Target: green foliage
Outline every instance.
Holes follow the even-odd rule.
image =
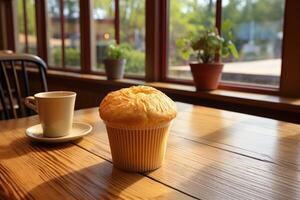
[[[263,59],[273,57],[272,52],[267,52],[267,47],[273,46],[277,33],[282,32],[283,14],[284,6],[285,4],[283,0],[251,0],[231,0],[222,2],[222,17],[223,21],[222,28],[222,36],[226,39],[231,40],[235,45],[240,53],[239,59],[235,59],[230,56],[226,59],[222,60],[225,62]],[[216,1],[209,0],[205,1],[189,0],[174,0],[170,1],[169,36],[169,65],[174,66],[179,66],[188,64],[182,56],[182,49],[177,49],[174,43],[178,43],[177,39],[187,36],[190,32],[195,33],[200,29],[206,27],[211,27],[215,25],[215,5]],[[251,56],[243,52],[243,47],[250,41],[240,36],[253,34],[254,45],[258,47],[260,51]],[[257,37],[259,33],[259,27],[270,30],[274,33],[268,37],[264,39]],[[223,34],[228,33],[228,29],[223,26],[227,26],[228,24],[231,29],[235,37],[228,37]],[[252,29],[253,33],[248,32],[245,27],[254,22],[256,27]],[[193,55],[190,59],[196,59]]]
[[[27,14],[27,30],[29,35],[36,35],[36,30],[35,25],[36,27],[35,6],[35,1],[33,0],[27,0],[25,6],[25,7]],[[21,33],[25,33],[24,28],[24,14],[23,9],[24,7],[23,2],[22,0],[18,0],[17,3],[17,8],[18,26],[18,31]]]
[[[77,48],[65,48],[65,54],[66,58],[65,59],[66,65],[71,66],[80,66],[80,50]]]
[[[145,53],[143,52],[141,52],[131,48],[127,48],[125,52],[126,63],[125,72],[130,73],[144,74],[146,72],[144,71],[145,65]]]
[[[60,66],[61,64],[61,59],[62,55],[61,52],[61,48],[53,48],[52,52],[54,60],[54,63],[56,66]]]
[[[145,63],[145,53],[134,49],[129,43],[124,43],[120,45],[116,45],[115,43],[111,44],[110,44],[107,49],[107,57],[114,57],[118,57],[126,59],[125,72],[128,73],[142,74],[144,73]]]
[[[214,1],[209,0],[209,1],[179,0],[171,0],[170,2],[169,33],[169,65],[173,66],[180,65],[184,65],[187,63],[183,59],[180,52],[176,47],[177,39],[189,35],[189,33],[193,33],[205,28],[207,26],[213,26],[215,23],[215,9],[214,5],[215,5]]]
[[[80,50],[77,48],[65,48],[65,59],[66,65],[71,66],[80,66]],[[60,66],[62,64],[61,61],[62,52],[61,54],[61,48],[55,48],[51,51],[53,51],[54,63],[55,65]]]
[[[184,59],[189,59],[192,54],[195,54],[196,58],[199,63],[212,63],[216,61],[216,57],[227,57],[232,54],[236,58],[238,57],[238,53],[234,44],[228,39],[221,37],[216,29],[209,29],[205,30],[199,30],[196,35],[191,34],[185,38],[178,39],[176,44],[178,48],[182,50],[181,52]]]
[[[118,46],[123,49],[122,50],[123,58],[126,59],[125,72],[127,73],[144,74],[145,60],[145,53],[134,49],[128,44]],[[80,50],[77,48],[65,48],[65,53],[66,59],[65,61],[67,65],[72,66],[80,66]],[[61,64],[61,48],[54,48],[52,51],[55,65],[60,66]],[[102,64],[98,63],[97,66],[98,69],[103,68]]]
[[[129,43],[122,43],[124,44],[120,45],[122,48],[124,53],[124,57],[126,60],[125,71],[126,73],[137,74],[141,74],[141,75],[145,73],[144,68],[145,70],[145,53],[132,48]],[[97,63],[97,69],[100,70],[104,71],[104,67],[102,63]]]
[[[135,30],[140,30],[138,31],[144,32],[145,28],[145,0],[123,0],[119,2],[120,11],[119,9],[120,19],[120,39],[123,43],[124,41],[129,42],[133,44],[133,37],[135,33]]]
[[[109,59],[124,59],[125,57],[125,48],[123,46],[115,44],[111,44],[107,47],[106,58]]]
[[[93,7],[94,11],[97,10],[104,10],[105,12],[105,17],[110,18],[108,17],[113,17],[114,15],[114,0],[94,0],[93,3]]]

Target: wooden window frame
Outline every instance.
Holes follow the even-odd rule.
[[[86,16],[86,20],[82,19],[81,24],[83,25],[81,30],[81,34],[87,31],[87,27],[89,27],[89,35],[90,37],[88,41],[83,42],[84,39],[87,39],[84,37],[82,37],[81,40],[84,45],[87,45],[83,48],[82,52],[86,51],[86,49],[89,49],[89,53],[85,56],[89,58],[89,62],[84,63],[83,62],[81,66],[85,66],[85,70],[84,70],[80,72],[85,72],[90,74],[101,75],[105,75],[106,73],[104,72],[93,70],[91,52],[92,47],[91,38],[95,36],[93,35],[92,34],[90,30],[91,30],[92,16],[89,14],[91,13],[92,5],[90,0],[80,0],[81,3],[86,2],[83,4],[89,4],[89,9],[86,9],[86,7],[80,6],[80,11],[83,11],[82,15]],[[114,6],[115,10],[114,15],[114,34],[115,32],[114,38],[117,44],[120,44],[120,11],[119,13],[120,7],[119,0],[113,0],[114,2]],[[131,79],[144,80],[145,77],[141,75],[127,74],[126,73],[123,77]],[[90,12],[86,12],[87,10],[91,11]]]
[[[266,86],[254,86],[241,83],[232,83],[220,82],[219,87],[217,88],[227,90],[240,91],[258,93],[273,94],[278,95],[280,92],[280,85],[278,88]],[[159,37],[166,38],[166,39],[162,41],[160,41],[164,43],[162,47],[167,56],[168,54],[168,38],[169,16],[169,2],[172,0],[164,0],[160,3],[167,5],[161,14],[163,21],[165,27],[163,27],[164,31],[161,33],[163,34]],[[194,85],[194,82],[191,80],[179,79],[167,76],[168,70],[168,56],[164,57],[164,56],[160,59],[163,59],[161,67],[163,71],[161,81],[164,82],[174,83],[181,84],[190,85]],[[216,11],[215,22],[215,26],[218,30],[220,34],[221,33],[222,15],[222,0],[216,0],[216,4],[215,7]],[[284,19],[284,25],[286,21]],[[286,0],[287,3],[288,0]]]
[[[85,27],[90,25],[83,22],[82,22],[81,18],[85,19],[85,15],[84,14],[88,12],[83,13],[84,17],[80,11],[80,14],[79,21],[80,27],[80,48],[79,46],[80,52],[80,65],[78,66],[74,66],[72,67],[68,65],[66,65],[65,38],[65,26],[64,5],[64,0],[59,0],[59,10],[61,42],[61,65],[56,66],[54,65],[50,65],[47,58],[46,62],[50,69],[59,70],[69,72],[79,72],[83,73],[87,72],[86,67],[84,67],[88,65],[88,58],[87,60],[85,56],[88,54],[81,54],[83,48],[85,51],[88,48],[84,49],[84,47],[86,47],[85,43],[83,43],[89,38],[85,38],[84,42],[81,41],[82,40],[82,36],[81,34],[90,31],[90,29],[82,29],[82,23]],[[46,1],[48,0],[42,0],[43,3],[44,1],[45,7],[45,13],[41,15],[37,15],[37,17],[41,18],[44,20],[44,24],[47,24],[47,6]],[[89,8],[83,3],[86,2],[86,1],[78,0],[79,8],[81,11],[81,6],[83,11],[85,8]],[[45,32],[47,41],[48,41],[49,37],[47,34],[47,26],[45,25],[40,26],[41,32]],[[46,46],[44,48],[45,53],[48,55],[49,48],[46,42]],[[37,3],[40,0],[36,0]],[[85,59],[83,63],[82,59]],[[91,2],[87,1],[87,3]],[[38,12],[37,9],[36,12]]]
[[[300,52],[300,29],[297,21],[300,17],[300,1],[285,0],[285,6],[283,30],[284,34],[282,48],[282,62],[279,88],[263,87],[235,84],[221,83],[219,88],[224,89],[260,93],[281,95],[290,96],[300,96],[300,83],[298,75],[300,72],[300,56],[295,52]],[[183,80],[167,77],[168,61],[168,44],[169,4],[170,0],[146,0],[146,20],[145,24],[146,28],[146,50],[145,73],[145,77],[133,75],[125,75],[129,78],[140,79],[144,79],[149,82],[155,82],[153,81],[176,83],[192,85],[193,81],[187,80]],[[92,71],[91,52],[91,33],[90,29],[91,25],[91,0],[79,0],[80,11],[81,57],[81,66],[80,70],[67,68],[54,68],[52,69],[75,72],[98,74],[105,75],[101,72]],[[46,0],[36,0],[36,8],[38,55],[48,62],[47,32]],[[115,17],[114,21],[115,31],[115,38],[118,43],[120,42],[119,0],[115,0]],[[222,0],[216,0],[216,27],[221,31],[222,9]],[[15,38],[8,34],[7,37],[10,49],[15,50]],[[12,0],[6,2],[6,15],[11,17],[12,5]],[[8,32],[14,31],[14,26],[10,24],[13,20],[8,17],[6,25]]]

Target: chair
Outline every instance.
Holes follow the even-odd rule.
[[[7,119],[22,117],[27,116],[31,114],[29,110],[25,106],[23,101],[25,97],[31,95],[30,90],[28,74],[28,70],[34,71],[37,67],[40,78],[42,86],[42,91],[48,91],[48,88],[46,78],[46,71],[47,67],[45,63],[42,59],[37,56],[32,55],[28,54],[24,54],[0,53],[0,106],[0,111],[2,114],[2,118]]]

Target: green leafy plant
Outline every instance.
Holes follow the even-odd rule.
[[[115,44],[114,42],[113,44],[111,44],[107,47],[106,58],[109,59],[124,59],[125,57],[125,48],[123,46]]]
[[[66,47],[65,50],[65,64],[69,66],[80,66],[80,50],[77,48],[70,48]],[[53,55],[54,63],[56,66],[60,66],[62,63],[61,56],[62,58],[61,48],[57,47],[56,47],[52,49]]]
[[[187,37],[178,39],[176,42],[177,47],[181,50],[181,54],[182,58],[188,60],[192,55],[196,58],[199,63],[213,63],[217,62],[217,58],[222,57],[227,57],[232,54],[236,58],[238,57],[238,53],[236,48],[230,39],[226,39],[220,36],[217,29],[207,29],[205,30],[200,30],[195,34],[191,34]],[[228,37],[232,36],[231,32]]]
[[[125,47],[125,57],[127,61],[126,63],[126,67],[125,72],[128,73],[144,74],[145,58],[145,53],[142,52],[138,50],[134,49],[129,45],[127,44],[122,45]]]

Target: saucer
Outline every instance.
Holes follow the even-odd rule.
[[[43,135],[43,130],[41,124],[38,124],[30,127],[26,129],[26,135],[32,139],[32,140],[41,142],[52,143],[59,143],[66,142],[78,139],[90,133],[92,129],[92,126],[86,123],[80,122],[73,122],[71,131],[68,135],[60,137],[53,138],[45,137]]]

